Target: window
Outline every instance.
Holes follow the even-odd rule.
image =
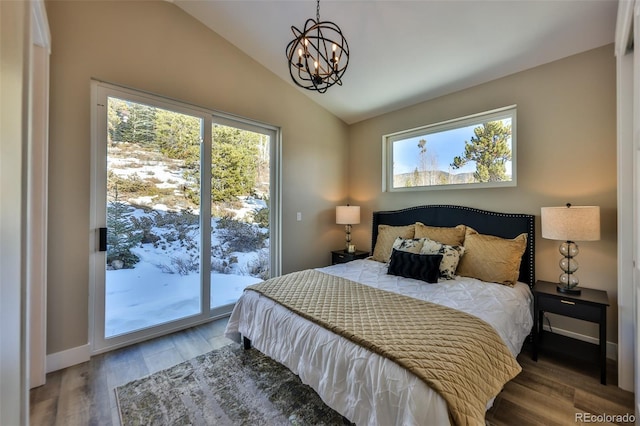
[[[516,186],[516,105],[383,136],[383,190],[391,192],[398,191],[510,186]]]

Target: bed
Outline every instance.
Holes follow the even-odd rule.
[[[488,327],[505,350],[493,355],[494,348],[477,349],[488,359],[468,361],[463,357],[454,363],[480,369],[470,374],[480,377],[474,381],[490,382],[494,375],[505,373],[482,398],[482,413],[461,414],[452,408],[451,396],[444,391],[464,394],[471,385],[454,377],[454,384],[441,385],[429,375],[434,368],[415,369],[413,352],[406,356],[379,346],[362,341],[331,323],[318,321],[293,306],[256,291],[247,290],[237,303],[230,318],[225,334],[234,340],[245,339],[245,348],[250,345],[286,366],[317,392],[326,404],[357,425],[484,424],[482,416],[504,384],[518,372],[511,364],[515,359],[533,328],[531,288],[535,282],[534,243],[534,215],[501,213],[460,206],[428,205],[393,211],[373,212],[372,258],[286,275],[284,288],[302,276],[312,292],[300,296],[312,308],[319,302],[314,299],[316,288],[310,285],[317,277],[356,287],[367,294],[370,290],[398,300],[394,302],[408,307],[399,321],[450,332],[436,323],[425,324],[423,313],[436,308],[473,318],[473,326]],[[437,282],[429,284],[422,279],[407,278],[405,274],[389,275],[389,267],[402,256],[421,256],[426,246],[436,240],[415,234],[418,224],[436,236],[463,227],[467,246],[453,246],[462,253],[458,270],[466,275],[443,278],[445,263],[439,263]],[[481,241],[495,241],[498,246],[518,240],[517,264],[511,264],[513,282],[498,284],[502,277],[483,280],[468,273],[469,265],[464,256],[471,253],[469,261],[493,252],[493,246],[473,246],[481,236]],[[439,344],[424,344],[431,339],[420,334],[407,340],[406,334],[395,340],[395,327],[403,327],[391,318],[377,323],[389,333],[377,338],[395,345],[398,339],[402,350],[431,350]],[[384,258],[384,249],[390,249],[383,237],[393,236],[407,227],[413,227],[415,233],[396,237],[395,244],[420,240],[420,254],[411,249],[387,250],[392,253]],[[331,309],[339,318],[354,303],[350,301],[339,308]],[[420,258],[442,262],[443,255],[432,252]],[[470,352],[481,341],[455,352]],[[489,268],[489,275],[501,268],[500,263]],[[451,323],[467,325],[456,318]],[[468,338],[452,337],[453,342]],[[491,264],[480,257],[484,266]],[[419,311],[418,320],[412,315]]]

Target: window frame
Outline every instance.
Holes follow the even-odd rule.
[[[517,187],[517,104],[504,107],[453,119],[388,134],[382,136],[382,146],[383,150],[382,161],[382,192],[396,192],[419,191],[459,189],[494,188],[499,187]],[[394,187],[394,160],[393,149],[394,143],[417,137],[425,137],[434,134],[499,120],[511,118],[511,180],[498,182],[447,183],[443,184],[398,187]]]

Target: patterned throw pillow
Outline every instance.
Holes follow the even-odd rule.
[[[454,279],[460,259],[465,252],[465,248],[461,246],[454,246],[434,241],[428,238],[424,238],[424,242],[420,254],[441,254],[443,257],[439,267],[441,278],[448,279]]]
[[[394,242],[392,248],[398,250],[412,253],[419,254],[423,246],[424,240],[423,238],[417,238],[407,239],[398,237]]]
[[[392,247],[397,237],[405,238],[405,239],[414,237],[414,231],[415,227],[412,223],[411,225],[401,226],[379,225],[378,228],[378,232],[372,258],[377,261],[386,263],[389,262],[390,256],[392,251]]]
[[[442,255],[424,255],[393,249],[390,259],[388,270],[388,274],[393,275],[421,280],[430,283],[437,283],[439,274],[439,266],[442,259]]]

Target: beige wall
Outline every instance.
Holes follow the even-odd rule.
[[[139,2],[106,2],[48,1],[46,5],[52,34],[50,128],[48,319],[48,354],[84,345],[88,342],[89,257],[90,171],[90,79],[94,78],[158,94],[197,105],[253,119],[281,127],[282,140],[283,272],[329,264],[329,250],[340,242],[341,232],[332,222],[334,206],[346,199],[347,125],[326,111],[175,6],[165,1]],[[296,222],[296,212],[301,212],[303,220]]]
[[[540,235],[540,207],[557,206],[570,202],[575,205],[601,205],[602,241],[580,243],[579,274],[582,286],[607,290],[611,305],[608,311],[608,341],[617,341],[616,198],[616,105],[615,60],[613,46],[609,45],[414,106],[358,123],[350,126],[349,165],[349,193],[351,201],[362,206],[363,223],[353,228],[353,239],[360,248],[370,248],[371,211],[395,209],[424,204],[442,203],[463,205],[496,211],[536,214],[536,278],[555,282],[559,274],[558,242],[542,239]],[[389,193],[382,193],[382,135],[489,110],[517,103],[517,187],[497,189],[468,189]],[[552,326],[597,337],[597,326],[552,315]]]

